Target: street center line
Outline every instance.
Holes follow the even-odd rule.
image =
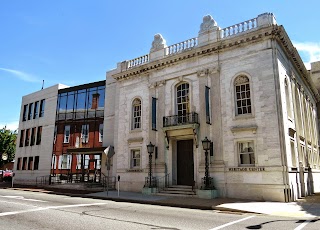
[[[312,221],[313,220],[307,220],[305,221],[296,228],[293,230],[299,230],[303,229],[306,225]]]
[[[221,229],[228,226],[232,225],[236,223],[244,221],[251,218],[256,217],[254,216],[248,216],[248,217],[241,219],[231,222],[225,224],[211,229],[209,230],[216,230]]]
[[[47,210],[52,209],[68,208],[77,207],[93,206],[98,205],[104,205],[107,203],[93,203],[91,204],[86,204],[68,205],[58,206],[40,207],[38,208],[25,210],[17,211],[10,212],[0,213],[0,217],[3,216],[13,215],[25,213],[32,212]]]

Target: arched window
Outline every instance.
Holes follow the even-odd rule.
[[[176,93],[177,113],[179,120],[179,122],[186,122],[187,116],[190,111],[189,98],[189,84],[187,83],[183,83],[179,85],[178,85],[176,89]]]
[[[251,99],[250,84],[249,79],[248,77],[244,75],[241,75],[237,77],[234,82],[235,98],[235,111],[236,115],[249,114],[253,113],[252,112],[251,105]]]
[[[140,99],[136,99],[133,101],[132,108],[132,130],[136,129],[140,129],[141,127],[141,101]]]

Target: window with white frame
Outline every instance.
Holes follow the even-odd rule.
[[[84,162],[84,169],[88,169],[89,167],[90,155],[85,155]]]
[[[81,169],[81,167],[82,155],[81,154],[77,154],[76,156],[77,162],[76,169]]]
[[[56,155],[53,155],[52,158],[51,165],[51,169],[56,169],[57,168],[56,165],[57,167],[56,161],[56,157],[57,159]]]
[[[189,84],[187,83],[183,83],[179,85],[178,85],[176,89],[176,100],[178,120],[179,123],[183,123],[187,122],[188,116],[189,111],[190,113],[189,96]]]
[[[66,125],[64,128],[64,143],[69,143],[70,137],[70,125]]]
[[[62,157],[61,162],[61,169],[70,169],[71,163],[71,155],[65,154],[60,157]]]
[[[103,124],[99,124],[99,142],[102,142],[103,140]]]
[[[131,168],[140,168],[140,163],[141,159],[140,150],[136,149],[135,150],[131,150]]]
[[[93,166],[97,169],[101,169],[101,160],[100,155],[94,155],[94,159],[96,160],[96,165]]]
[[[133,102],[132,107],[132,130],[136,129],[140,129],[141,127],[141,100],[136,98]]]
[[[88,143],[89,137],[89,124],[84,124],[83,126],[82,124],[81,133],[81,137],[82,143]]]
[[[249,79],[248,77],[244,75],[241,75],[237,77],[234,82],[235,98],[235,114],[237,115],[250,114],[252,113],[251,104],[251,99],[250,84]]]
[[[241,166],[255,165],[254,148],[254,142],[252,141],[244,141],[242,142],[238,142],[238,146],[239,162]]]

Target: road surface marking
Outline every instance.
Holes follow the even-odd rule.
[[[209,230],[216,230],[221,229],[228,226],[235,224],[239,222],[241,222],[254,217],[256,216],[248,216],[248,217],[241,219],[231,222],[225,224],[211,229]]]
[[[35,199],[31,199],[25,198],[22,196],[0,196],[1,197],[15,199],[24,200],[29,201],[44,202],[49,202],[47,201],[39,200]]]
[[[98,205],[104,205],[107,203],[94,203],[90,204],[83,204],[71,205],[57,206],[41,207],[33,209],[17,211],[10,212],[0,213],[0,217],[3,216],[13,215],[25,213],[32,212],[47,210],[52,209],[68,208],[77,207],[93,206]]]
[[[293,230],[299,230],[303,229],[306,225],[312,221],[313,220],[307,220],[305,221],[296,228]]]

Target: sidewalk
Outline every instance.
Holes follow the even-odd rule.
[[[287,203],[281,202],[258,202],[241,199],[226,198],[206,199],[202,199],[195,197],[188,198],[182,197],[165,196],[155,195],[145,195],[141,193],[120,191],[119,196],[117,191],[110,191],[96,192],[92,191],[58,187],[34,188],[28,188],[16,185],[13,189],[10,185],[4,186],[0,186],[0,188],[3,187],[7,189],[18,190],[56,194],[98,199],[111,200],[119,202],[126,202],[146,204],[168,206],[174,207],[189,208],[207,210],[216,210],[228,212],[243,212],[290,217],[308,219],[312,218],[312,219],[320,217],[320,195],[319,193],[294,202]]]

